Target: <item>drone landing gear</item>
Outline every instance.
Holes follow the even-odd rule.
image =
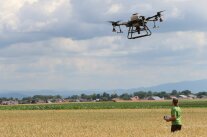
[[[119,27],[119,31],[116,31],[116,26],[113,26],[113,28],[112,32],[123,33],[123,31],[122,31],[120,26],[117,27]]]
[[[119,31],[116,33],[123,33],[123,30],[122,32],[120,25],[119,27]]]
[[[134,39],[143,37],[148,36],[150,36],[152,34],[148,27],[145,25],[145,26],[141,28],[142,27],[138,28],[133,26],[131,27],[129,27],[128,33],[128,37],[127,35],[128,39]],[[146,33],[142,34],[141,33],[142,31]]]

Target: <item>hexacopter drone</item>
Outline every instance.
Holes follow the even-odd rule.
[[[126,22],[116,21],[108,21],[112,24],[113,28],[112,32],[123,33],[120,26],[125,26],[129,28],[128,30],[128,34],[127,38],[130,39],[134,39],[143,37],[148,36],[150,36],[152,34],[150,30],[147,25],[148,22],[150,21],[154,23],[153,29],[154,28],[158,28],[158,26],[156,26],[156,21],[160,21],[161,22],[163,21],[161,13],[165,11],[158,11],[156,15],[149,17],[146,18],[145,16],[139,16],[138,13],[133,14],[131,17],[130,21]],[[119,27],[119,30],[117,31],[116,32],[116,27]]]

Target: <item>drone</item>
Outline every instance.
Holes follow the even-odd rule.
[[[147,36],[150,36],[152,33],[147,25],[148,22],[153,22],[154,24],[153,28],[158,28],[160,27],[156,25],[156,21],[163,22],[162,13],[163,11],[158,11],[156,15],[149,17],[141,16],[140,17],[138,13],[133,14],[131,17],[130,21],[126,22],[121,22],[121,20],[117,21],[109,21],[109,23],[111,23],[113,28],[112,32],[123,33],[121,26],[126,26],[128,29],[128,33],[127,38],[130,39],[135,39]],[[118,26],[118,32],[116,29]]]

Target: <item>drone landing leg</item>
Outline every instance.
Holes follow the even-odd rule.
[[[131,28],[130,26],[128,32],[128,37],[127,35],[128,39],[130,39],[129,34],[130,36]]]
[[[120,26],[119,27],[119,32],[116,33],[123,33]]]
[[[132,25],[131,34],[131,38],[133,36],[133,32],[134,30]]]
[[[151,34],[151,32],[147,26],[146,25],[139,31],[135,28],[134,30],[134,27],[129,27],[128,35],[128,39],[134,39],[143,37],[148,36],[152,35]],[[140,33],[138,32],[143,31],[146,33],[142,35],[140,35]],[[137,36],[133,36],[134,33],[138,33],[138,35]]]

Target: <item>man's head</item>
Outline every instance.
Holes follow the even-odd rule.
[[[172,102],[174,106],[177,106],[178,104],[178,99],[177,98],[173,98]]]

